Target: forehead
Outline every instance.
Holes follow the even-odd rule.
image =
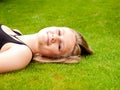
[[[64,34],[64,39],[63,37],[64,47],[64,53],[66,54],[71,53],[75,45],[76,41],[75,35],[72,30],[71,30],[68,28],[63,27],[65,28],[63,28]]]

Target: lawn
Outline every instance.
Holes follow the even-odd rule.
[[[40,64],[36,62],[31,62],[25,69],[4,74],[0,74],[0,90],[120,90],[120,1],[118,0],[0,0],[0,23],[4,24],[12,28],[16,28],[20,30],[23,34],[27,34],[34,33],[45,27],[50,26],[67,26],[72,28],[84,35],[85,38],[94,51],[93,55],[83,58],[81,62],[77,64]]]

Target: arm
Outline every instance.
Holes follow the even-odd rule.
[[[31,50],[26,46],[24,45],[19,45],[17,44],[13,46],[9,49],[1,53],[0,54],[0,73],[2,73],[12,71],[21,69],[27,66],[31,60],[32,56]]]

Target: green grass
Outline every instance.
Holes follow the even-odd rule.
[[[12,28],[16,28],[20,30],[25,34],[34,33],[47,26],[67,26],[73,28],[77,31],[83,34],[89,44],[94,50],[94,54],[83,59],[81,63],[69,65],[65,64],[40,64],[36,62],[31,62],[26,68],[22,70],[4,74],[0,74],[0,90],[120,90],[120,1],[118,0],[0,0],[0,23],[4,24]]]

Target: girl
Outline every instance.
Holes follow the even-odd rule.
[[[80,61],[82,56],[89,55],[87,54],[92,54],[93,52],[88,46],[87,42],[84,39],[82,35],[71,29],[67,27],[48,27],[41,30],[37,33],[28,35],[23,35],[19,32],[20,31],[12,30],[8,27],[4,25],[0,25],[0,73],[2,73],[12,71],[19,70],[26,67],[29,64],[31,60],[34,60],[43,63],[50,63],[48,62],[57,63],[76,63]]]

